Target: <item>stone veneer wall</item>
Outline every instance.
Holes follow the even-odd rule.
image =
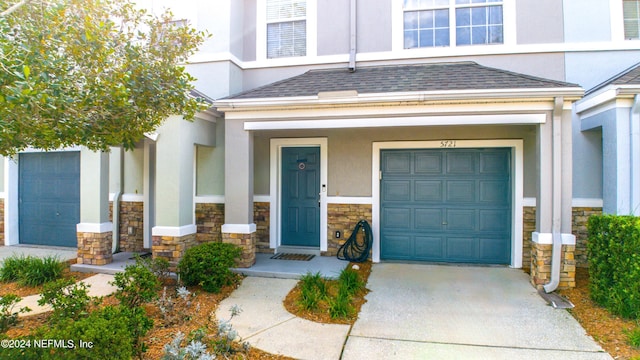
[[[144,231],[143,216],[144,202],[130,202],[120,201],[120,219],[119,230],[120,240],[119,250],[125,252],[142,252],[144,249]],[[113,202],[109,202],[109,220],[113,222]],[[131,234],[129,234],[129,228],[131,228]]]
[[[587,246],[588,237],[587,222],[590,216],[595,215],[602,215],[602,207],[574,207],[572,210],[572,232],[576,237],[576,248],[575,252],[576,264],[577,267],[588,267]]]
[[[538,289],[542,288],[546,284],[551,280],[551,269],[552,245],[548,244],[539,244],[531,242],[532,251],[531,256],[531,270],[530,277],[532,285]],[[565,289],[575,287],[575,275],[576,269],[575,252],[576,246],[572,245],[563,245],[561,257],[560,281],[557,289]]]
[[[104,265],[112,262],[112,232],[98,233],[86,233],[78,232],[77,235],[78,242],[77,259],[77,264]]]
[[[210,203],[196,203],[195,212],[197,230],[197,234],[196,236],[198,243],[213,242],[222,242],[221,227],[224,222],[224,204]]]
[[[237,266],[241,268],[248,268],[255,264],[256,256],[256,232],[248,234],[230,233],[222,233],[222,242],[226,243],[230,243],[238,246],[242,249],[242,253],[240,258],[237,262]]]
[[[254,202],[254,221],[256,225],[256,252],[263,253],[273,253],[273,249],[270,249],[270,202]]]
[[[5,245],[4,240],[4,199],[0,198],[0,246],[4,246]]]
[[[522,263],[524,268],[530,267],[531,261],[531,247],[532,233],[536,231],[536,207],[523,207],[523,250],[522,252],[523,256]]]
[[[152,250],[153,258],[163,258],[169,261],[171,271],[175,271],[179,261],[184,255],[187,249],[197,244],[196,235],[195,233],[179,237],[167,236],[152,236]]]
[[[339,248],[348,239],[357,223],[363,219],[367,221],[371,224],[372,220],[372,204],[329,204],[328,206],[328,231],[327,235],[328,239],[328,247],[326,252],[322,252],[321,256],[336,256]],[[340,239],[335,238],[335,231],[340,231],[342,235]]]
[[[222,241],[222,237],[221,228],[224,223],[224,204],[208,203],[197,203],[195,208],[197,231],[197,239],[199,243],[213,241],[218,242]],[[257,252],[262,253],[273,253],[273,249],[270,249],[269,241],[270,221],[270,202],[254,202],[254,222],[256,225],[256,242],[255,247]]]

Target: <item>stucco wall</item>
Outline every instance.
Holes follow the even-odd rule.
[[[565,17],[565,42],[578,42],[607,41],[611,40],[610,0],[564,0],[563,4]]]
[[[1,156],[0,157],[0,192],[5,192],[6,190],[4,184],[5,164],[5,158]]]
[[[224,120],[220,119],[216,122],[216,147],[196,146],[196,195],[200,196],[205,195],[224,195],[224,148],[225,144],[224,137]]]
[[[254,173],[256,180],[254,187],[255,194],[269,194],[269,168],[263,164],[269,164],[269,152],[263,149],[268,149],[270,138],[301,137],[328,137],[328,196],[360,196],[367,197],[372,196],[371,180],[372,142],[384,141],[429,140],[454,139],[524,139],[524,197],[536,197],[536,155],[535,151],[536,133],[536,126],[488,126],[482,127],[466,126],[452,127],[417,127],[370,129],[345,129],[335,130],[270,132],[258,133],[255,138],[254,167]]]
[[[564,37],[563,31],[563,9],[562,2],[557,0],[537,0],[535,1],[518,1],[516,5],[516,24],[517,44],[524,44],[558,43],[562,42]]]

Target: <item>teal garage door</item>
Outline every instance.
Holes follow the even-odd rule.
[[[51,152],[49,153],[25,153],[19,155],[19,233],[20,243],[28,244],[77,247],[76,225],[80,222],[80,152]]]
[[[381,154],[381,222],[380,229],[381,259],[388,260],[497,264],[510,264],[511,244],[511,151],[507,148],[490,148],[486,149],[433,149],[383,150]]]

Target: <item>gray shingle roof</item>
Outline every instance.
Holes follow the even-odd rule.
[[[611,85],[635,85],[640,86],[640,63],[638,63],[625,70],[602,83],[594,87],[586,92],[586,94],[590,94],[604,87]]]
[[[554,88],[580,87],[578,85],[535,77],[503,70],[482,66],[473,62],[460,62],[458,63],[446,63],[361,67],[354,72],[350,72],[346,69],[311,70],[303,74],[235,95],[228,97],[228,99],[276,98],[281,97],[315,96],[320,92],[343,91],[355,90],[359,93],[380,93],[432,91],[469,90]]]

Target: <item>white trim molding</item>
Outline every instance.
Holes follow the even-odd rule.
[[[208,203],[219,204],[223,204],[225,203],[225,199],[224,195],[200,195],[194,197],[194,203]]]
[[[129,193],[125,193],[121,195],[121,202],[144,202],[144,195],[142,194]],[[113,202],[115,197],[115,193],[109,193],[109,202]]]
[[[255,223],[250,223],[252,224],[223,224],[221,228],[221,232],[223,233],[246,234],[256,233],[257,227]]]
[[[373,200],[372,197],[356,197],[336,196],[328,196],[327,199],[327,203],[330,204],[372,204]]]
[[[543,245],[553,245],[553,233],[546,233],[532,232],[532,242]],[[575,235],[571,234],[562,233],[561,236],[562,241],[562,245],[576,245],[576,239]]]
[[[281,201],[281,160],[282,148],[299,146],[320,147],[320,187],[318,191],[320,195],[320,251],[327,251],[328,247],[327,235],[328,219],[327,211],[328,165],[328,140],[325,136],[316,138],[273,138],[270,142],[270,201],[270,248],[275,249],[281,245],[281,211],[280,207]]]
[[[572,201],[572,207],[576,208],[577,207],[585,207],[602,208],[603,206],[603,199],[599,198],[574,198]]]
[[[80,223],[76,225],[76,231],[80,233],[104,233],[113,231],[113,222],[106,222],[104,223]]]
[[[176,226],[154,226],[152,229],[152,236],[163,236],[180,237],[188,235],[197,233],[197,226],[194,224],[188,224],[190,225]]]
[[[487,139],[485,140],[456,140],[456,148],[495,148],[500,147],[512,149],[512,200],[511,249],[511,268],[522,268],[523,221],[523,188],[524,160],[523,149],[524,143],[522,139]],[[381,150],[388,149],[436,149],[443,148],[443,143],[439,141],[392,141],[390,142],[374,142],[372,156],[372,191],[373,195],[372,210],[372,219],[373,241],[372,258],[373,262],[380,262],[380,183],[379,176],[380,170]]]
[[[0,192],[0,199],[4,199],[6,195],[5,196],[5,192]]]

